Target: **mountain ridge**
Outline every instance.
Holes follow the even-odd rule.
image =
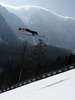
[[[5,18],[5,20],[10,28],[11,28],[14,33],[16,33],[14,32],[18,30],[16,29],[20,26],[21,27],[25,26],[23,27],[27,27],[26,26],[19,17],[14,14],[10,12],[4,7],[0,5],[0,11],[1,15]]]
[[[75,38],[74,40],[75,36],[75,19],[70,17],[59,17],[61,16],[55,13],[53,13],[49,10],[41,7],[32,6],[28,6],[14,7],[8,7],[8,9],[6,5],[6,7],[8,10],[9,11],[13,13],[19,17],[25,24],[27,27],[38,32],[39,34],[44,35],[45,35],[45,38],[41,38],[49,45],[51,45],[56,46],[61,48],[70,49],[75,49]],[[28,40],[34,44],[37,43],[38,39],[37,39],[34,37],[31,38],[29,37],[20,36],[24,39],[28,38],[26,39]]]
[[[2,41],[6,41],[6,44],[13,44],[14,45],[16,41],[16,43],[17,45],[19,41],[17,37],[16,37],[11,29],[6,22],[3,16],[0,14],[0,38]]]
[[[21,6],[11,6],[7,4],[3,3],[0,3],[1,5],[5,7],[10,11],[9,8],[12,9],[19,10],[17,9],[22,9],[26,8],[26,10],[29,10],[31,8],[40,8],[50,12],[54,14],[63,18],[70,18],[75,20],[75,18],[67,16],[63,16],[58,14],[54,12],[49,9],[42,7],[33,5]]]

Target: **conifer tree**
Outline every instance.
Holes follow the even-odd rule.
[[[42,74],[40,73],[42,66],[43,68],[44,63],[45,55],[46,57],[45,53],[46,49],[46,45],[43,40],[39,39],[39,41],[37,45],[35,46],[33,52],[32,50],[31,63],[32,69],[36,69],[35,70],[36,77],[38,74]]]

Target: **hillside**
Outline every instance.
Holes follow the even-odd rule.
[[[47,44],[63,48],[70,49],[75,49],[75,19],[73,18],[62,16],[59,15],[47,9],[41,7],[33,6],[24,6],[20,7],[16,7],[16,10],[15,7],[9,8],[11,7],[6,7],[8,10],[9,11],[13,13],[19,17],[20,17],[23,22],[24,22],[27,27],[38,32],[40,34],[45,35],[45,39],[44,37],[43,41],[44,39]],[[33,44],[35,44],[37,42],[37,38],[32,38],[33,42],[34,40]]]
[[[14,14],[9,12],[6,8],[0,5],[0,12],[1,14],[4,18],[9,27],[11,28],[15,35],[16,35],[17,29],[20,27],[26,27],[26,26],[19,17]]]
[[[4,93],[0,94],[0,99],[3,100],[16,100],[14,99],[22,100],[26,100],[24,99],[29,100],[42,100],[40,99],[45,100],[51,100],[49,99],[56,100],[60,99],[63,100],[75,100],[75,93],[74,95],[75,91],[75,76],[74,78],[75,74],[75,69],[62,73],[61,74],[50,77],[36,82],[23,86],[9,91]],[[13,88],[12,86],[11,88]],[[8,89],[10,89],[9,87]]]
[[[14,34],[13,32],[6,22],[3,16],[0,14],[0,39],[1,43],[9,44],[14,45],[14,44],[18,44],[19,40]]]

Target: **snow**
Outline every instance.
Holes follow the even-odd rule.
[[[36,8],[41,9],[48,11],[49,11],[54,14],[65,19],[65,20],[69,18],[74,19],[75,21],[75,18],[73,18],[71,17],[58,15],[58,14],[48,9],[38,6],[29,5],[25,6],[27,5],[23,6],[12,6],[2,2],[0,2],[0,6],[1,5],[5,7],[10,11],[10,9],[13,10],[11,9],[18,10],[23,10],[24,9],[28,11],[29,10],[32,8]]]
[[[73,70],[67,71],[66,72],[56,75],[55,75],[51,77],[35,82],[32,83],[18,88],[12,90],[4,93],[0,94],[0,100],[75,100],[75,69],[71,69]]]
[[[14,8],[16,7],[10,7],[6,5],[5,8],[10,12],[18,16],[29,29],[36,31],[40,34],[38,35],[46,35],[45,38],[42,39],[44,40],[46,44],[55,46],[67,49],[75,49],[75,33],[74,35],[75,31],[75,19],[70,17],[62,16],[55,13],[50,10],[48,10],[48,9],[37,6],[31,6],[33,5],[25,6],[21,6]],[[32,38],[32,42],[31,39],[28,38],[28,40],[34,44],[35,44],[35,41],[37,44],[37,39]],[[24,35],[23,38],[25,38]]]
[[[51,45],[62,48],[67,49],[71,49],[69,50],[75,49],[75,18],[68,17],[59,15],[52,11],[45,8],[44,8],[37,6],[27,5],[29,6],[21,6],[17,7],[12,6],[2,3],[0,3],[0,4],[8,10],[8,12],[10,12],[14,14],[20,18],[23,22],[26,25],[24,26],[19,25],[18,27],[26,27],[32,30],[37,31],[39,35],[45,35],[45,38],[40,38],[43,39],[46,44]],[[38,38],[33,38],[35,37],[31,38],[27,37],[28,40],[29,41],[33,44],[38,43]],[[26,37],[27,36],[21,36],[21,38],[25,39]]]

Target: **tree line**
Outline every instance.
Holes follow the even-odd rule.
[[[14,84],[19,83],[22,81],[26,80],[30,78],[35,77],[48,72],[53,71],[57,69],[59,69],[65,66],[70,65],[75,63],[75,55],[71,54],[70,55],[66,55],[64,58],[60,56],[54,61],[46,62],[47,60],[46,61],[47,57],[46,52],[47,46],[45,42],[44,44],[44,41],[40,39],[39,40],[38,44],[34,47],[34,50],[33,48],[31,52],[30,55],[28,51],[28,56],[26,52],[27,52],[27,48],[28,42],[26,41],[23,42],[23,46],[22,46],[23,48],[20,55],[14,56],[16,55],[12,56],[14,55],[9,56],[7,59],[2,58],[4,59],[0,59],[0,67],[2,71],[1,73],[0,71],[0,89],[3,89],[8,87]]]

